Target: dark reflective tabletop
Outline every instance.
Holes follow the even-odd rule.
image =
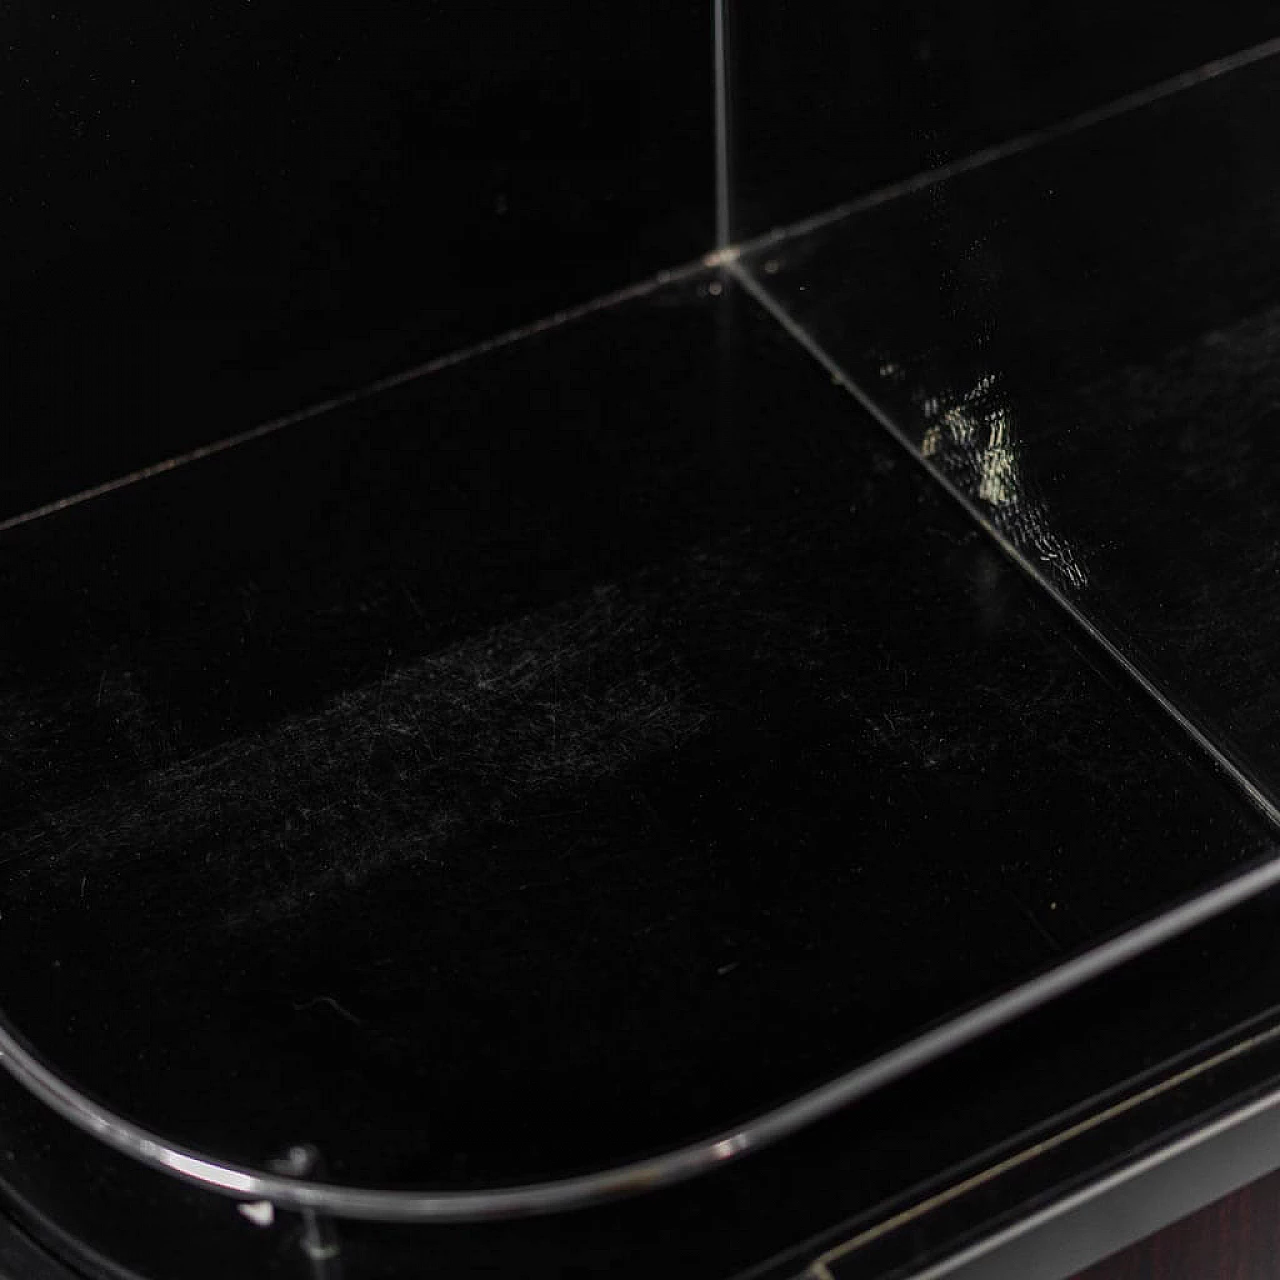
[[[819,1083],[1273,850],[1266,828],[1165,718],[731,279],[704,273],[297,428],[9,530],[0,543],[2,748],[0,1008],[40,1054],[93,1096],[172,1138],[259,1164],[301,1139],[321,1148],[333,1176],[357,1181],[459,1185],[567,1173],[700,1137]]]
[[[1274,56],[1110,121],[751,254],[750,268],[791,316],[907,436],[929,465],[958,487],[1046,581],[1060,591],[1273,799],[1280,779],[1275,723],[1280,710],[1275,619],[1280,606],[1276,556],[1280,518],[1271,480],[1276,468],[1280,277],[1276,217],[1280,188],[1274,148],[1280,65]]]

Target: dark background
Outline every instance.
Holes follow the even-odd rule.
[[[929,0],[856,0],[852,3],[782,0],[760,3],[732,2],[734,239],[757,235],[898,180],[1075,114],[1272,37],[1280,31],[1275,6],[1254,0],[1215,6],[1172,6],[1141,0],[1043,5],[1000,0],[958,5]]]
[[[6,90],[0,137],[9,166],[0,226],[8,250],[0,292],[1,392],[10,426],[0,460],[0,518],[339,393],[700,256],[713,242],[711,3],[699,0],[608,7],[568,0],[533,5],[380,2],[320,10],[291,1],[173,8],[148,0],[77,12],[20,0],[0,14],[0,61]],[[1254,43],[1274,33],[1271,8],[1255,2],[1183,17],[1155,5],[964,6],[864,3],[732,3],[735,236],[752,235]]]
[[[703,0],[603,6],[570,0],[524,5],[478,1],[319,6],[287,0],[175,6],[148,0],[77,9],[19,0],[0,14],[1,142],[7,165],[0,229],[7,250],[0,278],[0,397],[8,426],[0,459],[0,517],[227,434],[647,276],[705,252],[713,239],[710,8]]]

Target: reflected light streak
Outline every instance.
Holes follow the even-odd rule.
[[[1048,505],[1026,478],[1016,413],[1002,389],[998,375],[988,371],[969,387],[928,394],[916,391],[910,400],[925,425],[919,448],[923,457],[980,503],[998,529],[1023,550],[1031,553],[1047,572],[1076,591],[1088,586],[1088,572],[1070,543],[1055,531]],[[881,379],[895,384],[904,381],[902,365],[884,357],[877,362]]]

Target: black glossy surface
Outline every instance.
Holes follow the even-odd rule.
[[[219,1152],[263,1161],[298,1139],[318,1143],[338,1178],[461,1183],[561,1173],[689,1139],[787,1097],[1272,849],[1267,832],[1146,701],[1097,658],[927,477],[896,452],[767,316],[716,276],[704,275],[338,414],[8,533],[0,545],[3,865],[0,1006],[73,1079],[138,1120]]]
[[[456,0],[325,6],[270,0],[236,4],[60,6],[16,0],[0,14],[0,47],[8,90],[0,131],[7,171],[0,225],[7,251],[0,282],[0,394],[8,426],[0,476],[0,517],[112,477],[625,284],[706,252],[712,237],[710,4],[677,0],[603,7],[564,0],[530,6]]]
[[[400,1228],[345,1223],[339,1230],[344,1275],[352,1280],[419,1274],[427,1263],[450,1276],[621,1277],[735,1275],[791,1277],[823,1249],[896,1214],[1155,1081],[1241,1034],[1241,1026],[1275,1001],[1277,898],[1264,897],[901,1082],[787,1142],[696,1182],[601,1209],[484,1227]],[[3,1077],[0,1081],[0,1140],[24,1159],[0,1163],[0,1186],[34,1198],[88,1245],[150,1276],[296,1273],[296,1224],[281,1218],[279,1234],[255,1230],[221,1198],[191,1192],[173,1179],[141,1169],[67,1127]],[[1071,1144],[931,1213],[920,1214],[845,1261],[851,1275],[880,1276],[947,1251],[959,1235],[995,1228],[1148,1143],[1194,1119],[1198,1109],[1225,1102],[1229,1092],[1139,1108],[1122,1134],[1107,1130],[1102,1143]]]
[[[1274,58],[1113,122],[847,221],[753,261],[752,268],[801,325],[896,420],[931,462],[973,498],[999,529],[1274,796],[1280,779],[1276,550],[1280,523],[1272,482],[1277,460],[1277,354],[1280,350],[1280,173],[1274,163],[1280,65]]]
[[[1073,115],[1280,35],[1275,6],[1255,0],[1213,7],[1163,5],[1147,0],[1040,5],[988,0],[958,5],[930,0],[778,0],[768,4],[730,0],[733,92],[734,235],[740,240],[835,206],[853,197]]]

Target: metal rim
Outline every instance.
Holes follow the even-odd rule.
[[[716,1135],[640,1160],[562,1179],[466,1190],[373,1188],[292,1177],[223,1160],[184,1146],[131,1121],[80,1091],[40,1058],[4,1020],[0,1017],[0,1064],[31,1093],[78,1128],[143,1165],[239,1201],[267,1201],[282,1209],[310,1210],[341,1218],[393,1222],[471,1222],[545,1214],[580,1208],[678,1183],[701,1175],[791,1135],[918,1068],[1009,1023],[1111,969],[1280,883],[1280,859],[1273,858],[1185,903],[1127,931],[1009,991],[937,1026],[875,1059],[777,1107]]]

